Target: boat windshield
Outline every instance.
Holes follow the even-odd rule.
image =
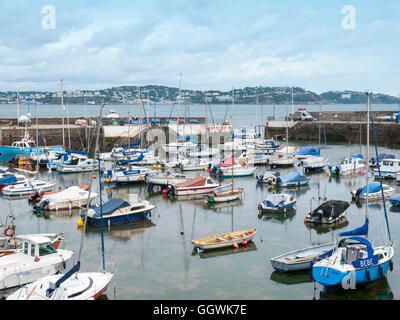
[[[31,148],[35,147],[35,146],[34,142],[28,142],[28,146]]]
[[[46,243],[40,244],[39,249],[39,256],[44,256],[49,254],[56,253],[56,251],[52,243],[50,242]]]

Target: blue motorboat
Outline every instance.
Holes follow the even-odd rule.
[[[284,194],[271,194],[257,206],[260,213],[279,213],[286,212],[294,208],[296,201],[295,197],[292,195],[282,193]]]
[[[127,201],[123,199],[119,198],[112,198],[107,202],[102,204],[102,208],[99,206],[94,206],[87,211],[87,224],[94,226],[101,226],[101,217],[105,225],[111,224],[115,224],[135,222],[141,220],[146,219],[148,215],[151,218],[151,211],[156,207],[147,201]],[[83,221],[85,218],[86,212],[81,215]]]
[[[389,200],[392,205],[392,206],[396,207],[400,207],[400,196],[395,197],[389,199]]]

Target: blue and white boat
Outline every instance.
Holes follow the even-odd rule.
[[[57,157],[54,159],[50,159],[47,163],[47,168],[52,170],[56,170],[58,165],[70,164],[73,161],[77,161],[79,162],[88,159],[88,152],[84,152],[74,151],[69,150],[65,152],[57,152]]]
[[[101,217],[105,225],[114,224],[129,223],[138,221],[143,220],[147,218],[147,216],[151,217],[151,211],[156,207],[147,201],[129,201],[119,198],[112,198],[107,202],[102,204],[102,211],[100,206],[94,206],[87,211],[87,224],[94,226],[101,226]],[[81,217],[84,221],[86,213],[83,213]]]
[[[380,163],[381,162],[386,159],[396,159],[396,156],[392,154],[387,154],[381,153],[377,158],[371,157],[370,163],[370,167],[376,167],[378,162]]]
[[[292,188],[305,186],[309,184],[310,179],[311,178],[307,176],[296,171],[293,171],[288,174],[282,177],[278,175],[275,179],[271,179],[271,180],[270,184],[280,188]]]
[[[304,159],[311,156],[320,156],[320,148],[316,149],[311,147],[306,147],[299,150],[299,151],[295,153],[296,158],[300,160],[300,159]]]
[[[384,159],[380,164],[380,171],[382,178],[395,179],[397,174],[400,173],[400,159]],[[373,170],[374,177],[379,180],[379,173],[377,168]]]
[[[44,148],[45,147],[37,147],[34,140],[27,135],[21,140],[13,142],[10,146],[0,146],[0,161],[5,162],[10,161],[17,156],[22,156],[24,155],[29,156],[33,154],[37,154],[36,155],[45,153],[48,150],[62,151],[63,150],[62,146],[56,146]]]
[[[258,209],[260,213],[279,213],[286,212],[294,208],[295,204],[296,204],[296,200],[294,196],[290,194],[283,193],[281,194],[271,194],[264,200],[258,204]]]
[[[122,167],[108,170],[104,175],[106,182],[117,183],[123,183],[138,182],[145,181],[146,176],[150,176],[158,174],[159,172],[148,168],[137,166],[129,166],[127,167]]]
[[[400,207],[400,196],[396,196],[398,197],[393,197],[389,199],[389,200],[392,205],[392,206],[396,207]]]
[[[389,197],[393,194],[395,190],[391,186],[384,184],[379,183],[381,182],[373,182],[368,184],[368,192],[366,186],[358,188],[358,189],[351,191],[352,198],[355,200],[364,200],[368,197],[369,200],[381,200],[382,198],[382,190],[383,192],[385,197]]]

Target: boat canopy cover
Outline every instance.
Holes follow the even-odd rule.
[[[123,147],[136,146],[141,144],[141,139],[138,139],[138,141],[134,143],[127,144],[123,144],[119,146]]]
[[[339,247],[343,246],[344,243],[348,241],[353,240],[357,242],[361,243],[365,245],[368,253],[368,257],[372,256],[374,251],[374,250],[371,244],[367,239],[359,237],[348,237],[350,238],[346,238],[339,241],[338,246]]]
[[[316,217],[314,216],[321,215],[325,218],[329,218],[331,215],[334,219],[335,218],[339,216],[350,206],[350,203],[346,201],[338,200],[331,200],[324,202],[311,212],[311,217]]]
[[[364,224],[364,225],[358,228],[348,231],[339,233],[339,236],[355,236],[368,235],[368,229],[369,221],[367,217]]]
[[[370,194],[379,192],[381,190],[381,186],[380,182],[373,182],[368,185],[368,193]],[[366,186],[364,186],[360,194],[366,194]]]
[[[364,156],[360,154],[356,155],[352,155],[351,157],[353,158],[364,159]]]
[[[303,148],[297,152],[296,151],[296,155],[320,155],[320,149],[316,150],[315,148],[310,147],[307,147]]]
[[[271,194],[267,199],[263,201],[263,203],[269,206],[271,206],[275,207],[279,205],[281,203],[286,201],[287,197],[287,195],[283,194]]]
[[[88,191],[87,191],[83,189],[78,186],[72,186],[70,187],[57,193],[46,195],[42,198],[44,199],[48,199],[48,200],[57,202],[60,201],[66,201],[70,199],[75,199],[73,200],[80,199],[87,199],[88,195]],[[91,195],[96,195],[96,194],[92,192]]]
[[[308,177],[296,171],[294,171],[282,177],[281,180],[283,182],[290,182],[303,181],[309,179]]]
[[[205,185],[206,181],[207,178],[202,176],[198,176],[185,182],[179,183],[176,186],[180,188],[194,187],[201,186]]]
[[[0,184],[7,184],[16,183],[17,181],[16,176],[14,174],[10,174],[5,176],[1,178],[0,179]]]
[[[118,209],[123,208],[130,206],[130,203],[120,198],[112,198],[107,202],[102,205],[102,212],[103,216],[105,215],[109,215],[111,214]],[[97,218],[101,216],[100,207],[99,205],[98,207],[94,208],[91,209],[91,218]]]

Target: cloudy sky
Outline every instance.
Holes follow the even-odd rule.
[[[179,87],[179,73],[182,73],[182,87],[189,89],[215,89],[226,90],[248,86],[298,86],[319,93],[330,90],[364,90],[399,95],[400,41],[400,2],[393,0],[378,1],[332,0],[307,1],[237,0],[94,0],[90,1],[66,0],[1,0],[0,5],[0,91],[33,89],[57,91],[62,77],[66,89],[94,89],[122,85],[137,85],[156,84]],[[355,11],[342,13],[343,7],[351,5]],[[55,10],[55,16],[45,9],[51,5]]]

